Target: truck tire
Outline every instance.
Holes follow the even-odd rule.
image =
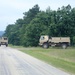
[[[9,44],[6,44],[6,48],[8,45]]]
[[[43,46],[43,48],[49,48],[49,44],[48,43],[44,43]]]
[[[67,48],[67,44],[62,44],[62,48],[65,49]]]

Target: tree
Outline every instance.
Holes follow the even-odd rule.
[[[23,20],[24,18],[25,24],[29,24],[31,20],[35,18],[36,15],[40,12],[39,7],[37,4],[31,9],[28,10],[30,11],[23,13],[24,15]]]
[[[30,9],[28,10],[30,11],[25,12],[23,18],[24,19],[20,19],[16,20],[15,24],[11,24],[7,26],[5,33],[5,34],[8,38],[9,39],[9,43],[11,43],[15,45],[31,46],[38,46],[40,36],[43,35],[58,36],[62,37],[63,36],[70,36],[71,38],[72,43],[74,44],[73,39],[74,41],[75,31],[75,8],[72,9],[70,5],[64,6],[63,6],[56,11],[52,11],[49,6],[46,10],[47,11],[40,11],[39,7],[40,6],[36,5]]]

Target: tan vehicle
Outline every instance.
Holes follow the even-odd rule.
[[[0,40],[0,47],[2,45],[6,45],[7,48],[8,44],[8,38],[6,37],[1,37]]]
[[[65,49],[66,48],[70,45],[70,37],[49,37],[48,35],[44,35],[40,37],[39,44],[41,46],[44,48],[48,48],[50,46],[60,46]]]

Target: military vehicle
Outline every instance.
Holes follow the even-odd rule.
[[[0,40],[0,47],[2,45],[6,45],[7,48],[8,44],[8,38],[6,37],[1,37]]]
[[[43,47],[44,48],[49,48],[49,46],[60,46],[64,49],[68,47],[69,45],[70,47],[70,37],[51,37],[47,35],[42,35],[39,40],[39,45]]]

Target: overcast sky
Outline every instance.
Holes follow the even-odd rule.
[[[59,8],[57,7],[68,6],[66,5],[70,4],[72,8],[75,7],[75,0],[0,0],[0,31],[4,31],[5,30],[7,25],[10,24],[14,24],[16,20],[23,17],[23,13],[27,11],[35,5],[38,4],[41,10],[46,10],[46,9],[49,5],[52,10],[56,10]]]

